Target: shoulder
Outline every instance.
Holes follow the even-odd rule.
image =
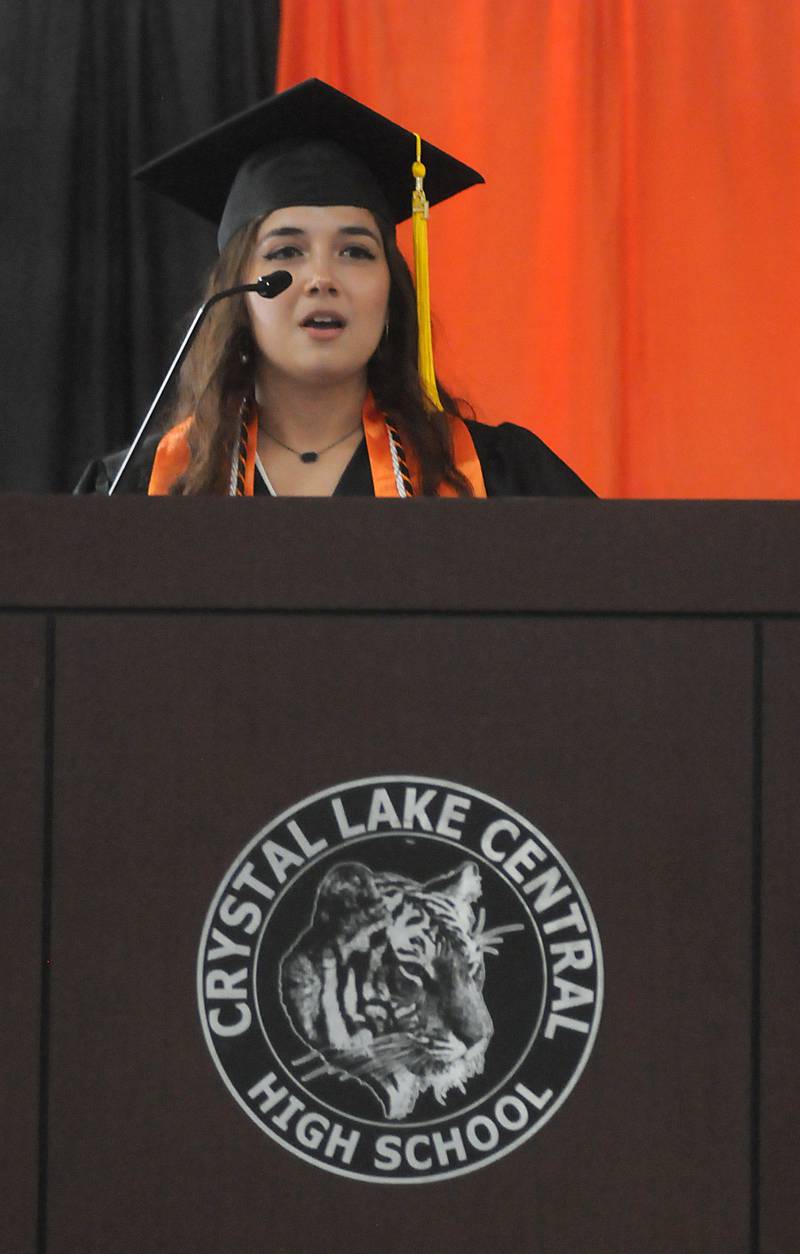
[[[123,449],[92,461],[86,468],[74,490],[74,494],[108,494],[110,486],[119,470],[128,450]],[[157,434],[145,440],[137,450],[129,465],[117,491],[124,493],[147,493],[155,454],[161,437]]]
[[[488,496],[577,496],[592,497],[596,495],[591,488],[537,436],[528,429],[509,422],[494,426],[466,418],[466,425],[472,437],[483,471]]]

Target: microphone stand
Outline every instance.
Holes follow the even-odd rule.
[[[200,306],[182,342],[164,379],[141,424],[109,489],[108,496],[112,495],[120,482],[133,455],[140,443],[160,402],[174,375],[182,363],[202,323],[212,306],[221,300],[237,294],[253,291],[267,299],[272,299],[288,288],[292,281],[292,276],[286,271],[279,270],[267,275],[261,276],[256,282],[239,285],[216,293]]]

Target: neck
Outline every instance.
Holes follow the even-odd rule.
[[[267,378],[259,378],[256,389],[256,399],[259,406],[261,427],[292,447],[317,448],[330,443],[358,426],[367,390],[366,377],[359,376],[321,385],[303,384],[272,374]]]

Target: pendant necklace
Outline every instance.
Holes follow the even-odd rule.
[[[358,425],[338,438],[330,444],[321,449],[304,451],[297,450],[285,443],[268,430],[262,428],[266,436],[280,446],[299,458],[301,462],[308,464],[316,462],[325,453],[346,440],[362,427],[361,420]]]

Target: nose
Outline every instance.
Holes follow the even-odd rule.
[[[323,266],[316,266],[309,273],[304,286],[305,293],[309,295],[320,293],[335,295],[338,290],[335,282],[327,268]]]

